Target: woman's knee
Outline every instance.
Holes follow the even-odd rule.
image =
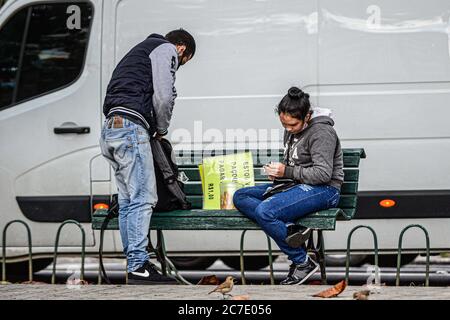
[[[235,206],[238,206],[241,201],[246,198],[249,197],[249,192],[248,192],[249,187],[244,188],[238,189],[237,192],[236,190],[233,196],[233,202]]]
[[[267,201],[264,201],[260,204],[259,204],[255,211],[257,219],[257,221],[259,221],[263,223],[266,222],[270,222],[276,220],[276,216],[274,208],[273,209]]]

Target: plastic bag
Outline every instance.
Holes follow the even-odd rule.
[[[235,191],[241,188],[249,186],[254,186],[254,180],[253,161],[251,152],[233,154],[204,158],[203,163],[199,165],[199,169],[202,182],[203,194],[203,209],[212,210],[225,209],[223,210],[235,209],[232,200]]]

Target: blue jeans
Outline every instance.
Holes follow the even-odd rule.
[[[102,129],[100,143],[102,153],[111,165],[115,173],[115,177],[118,188],[119,220],[119,225],[123,248],[128,264],[128,272],[133,272],[150,259],[147,251],[149,226],[153,209],[157,201],[157,194],[155,174],[149,136],[145,128],[126,119],[123,119],[123,128],[108,128],[106,119]]]
[[[233,201],[236,208],[250,218],[257,222],[260,227],[276,242],[281,251],[285,253],[292,262],[296,264],[300,264],[306,260],[306,252],[304,248],[293,248],[288,245],[285,240],[287,233],[287,224],[294,223],[298,219],[310,213],[320,210],[336,207],[339,201],[340,193],[338,189],[330,186],[312,186],[304,184],[299,184],[285,191],[274,195],[264,200],[262,195],[271,184],[266,184],[262,185],[243,188],[236,191],[233,198]]]

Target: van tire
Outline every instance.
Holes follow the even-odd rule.
[[[201,257],[170,257],[170,259],[176,268],[182,270],[205,270],[213,264],[217,259],[217,257],[205,257],[199,256]]]
[[[379,254],[378,261],[379,259],[379,267],[390,268],[396,268],[397,266],[397,254]],[[415,260],[417,258],[418,254],[402,254],[401,261],[401,266],[403,266],[409,264]],[[366,259],[365,258],[365,263],[371,264],[373,265],[375,264],[375,260],[374,255],[368,255]]]
[[[6,263],[6,280],[11,282],[15,282],[28,281],[28,272],[29,264],[28,260],[24,261],[11,263]],[[53,258],[37,258],[32,260],[33,274],[40,271],[44,269],[53,263]],[[0,262],[0,272],[2,272],[2,265]]]
[[[245,270],[254,271],[262,269],[269,266],[269,259],[267,255],[261,256],[244,256],[244,264]],[[221,259],[225,265],[236,270],[240,270],[240,256],[230,256],[228,257],[221,257]],[[278,257],[274,255],[273,258],[273,262]]]
[[[346,265],[346,255],[326,255],[325,258],[326,266],[341,267],[345,267]],[[363,255],[351,254],[350,257],[350,266],[353,267],[357,267],[363,265],[367,257],[367,255]]]

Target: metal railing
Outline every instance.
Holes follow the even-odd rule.
[[[2,239],[2,284],[4,284],[8,283],[6,279],[6,239],[7,231],[10,226],[15,223],[19,223],[25,226],[25,227],[27,231],[28,242],[29,268],[28,272],[29,280],[30,283],[33,282],[33,275],[32,252],[32,242],[31,231],[27,223],[21,220],[14,220],[9,222],[5,225],[5,226],[3,230]]]
[[[414,228],[418,228],[422,230],[424,232],[426,241],[426,265],[425,282],[425,286],[429,286],[429,274],[430,252],[430,243],[428,231],[422,226],[418,224],[413,224],[406,226],[401,232],[399,238],[398,248],[397,261],[396,282],[396,286],[399,286],[400,282],[400,275],[401,257],[402,245],[404,233],[409,229]]]
[[[369,230],[372,233],[374,241],[375,266],[375,280],[379,279],[378,248],[378,241],[376,233],[372,227],[365,225],[358,225],[352,229],[348,236],[347,241],[346,263],[345,280],[345,281],[348,285],[349,274],[350,260],[350,253],[351,239],[353,235],[356,230],[364,228]]]
[[[81,260],[81,269],[80,280],[84,282],[84,271],[85,249],[85,233],[84,229],[81,224],[77,221],[73,220],[66,220],[60,225],[57,231],[56,239],[55,240],[54,253],[54,257],[52,274],[51,283],[55,285],[56,273],[56,266],[58,251],[59,242],[61,230],[66,224],[75,224],[80,229],[82,236]]]
[[[32,236],[31,229],[25,221],[19,220],[14,220],[7,223],[3,229],[2,238],[2,284],[7,284],[6,274],[6,248],[7,232],[10,226],[16,223],[22,224],[26,228],[28,243],[28,275],[29,283],[33,283],[33,267]],[[151,251],[155,252],[161,265],[160,270],[165,274],[171,274],[176,277],[180,283],[188,284],[192,284],[181,275],[171,260],[167,258],[165,242],[162,230],[157,230],[157,247],[153,250],[149,234],[149,242]],[[424,232],[426,244],[426,257],[425,286],[429,286],[430,270],[430,239],[428,231],[422,226],[418,224],[412,224],[403,228],[399,236],[398,247],[396,277],[395,285],[400,286],[401,259],[404,233],[408,230],[414,228],[420,229]],[[80,280],[84,282],[85,246],[86,239],[84,227],[77,221],[73,220],[66,220],[58,227],[55,240],[53,264],[51,283],[55,285],[56,273],[56,267],[59,243],[62,228],[67,224],[75,224],[80,230],[82,238],[81,249],[81,269]],[[376,232],[372,227],[365,225],[358,225],[352,229],[348,235],[347,240],[345,279],[347,284],[349,280],[351,245],[351,241],[354,234],[358,229],[367,229],[371,232],[374,242],[375,272],[376,281],[379,281],[379,259],[378,238]],[[243,230],[240,240],[240,271],[242,285],[246,284],[245,274],[244,251],[244,243],[245,235],[247,230]],[[273,266],[273,253],[270,239],[267,235],[268,253],[268,257],[270,273],[270,283],[275,285]],[[102,284],[100,280],[97,284]]]

